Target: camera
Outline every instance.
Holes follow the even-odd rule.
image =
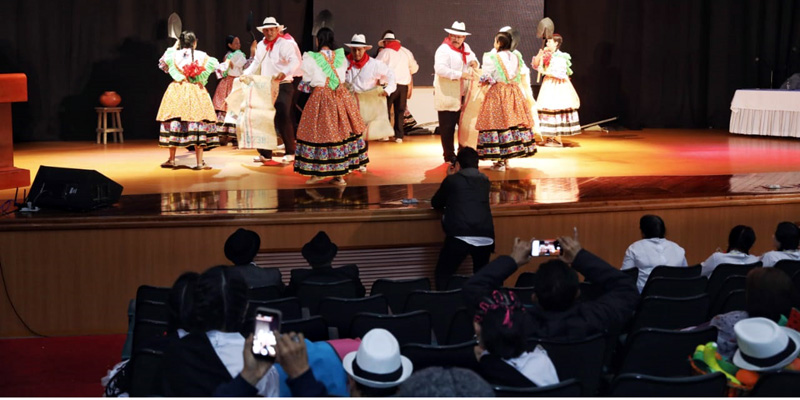
[[[531,256],[535,257],[542,256],[557,256],[561,255],[561,246],[558,240],[540,240],[534,239],[531,244]]]
[[[259,307],[256,312],[254,327],[254,335],[253,339],[252,352],[255,357],[264,359],[274,361],[277,355],[277,331],[279,333],[282,316],[281,311],[263,307]]]

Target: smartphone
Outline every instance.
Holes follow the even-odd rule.
[[[531,256],[535,257],[540,256],[557,256],[561,255],[561,248],[560,243],[556,240],[551,239],[549,240],[540,240],[534,239],[531,244]]]
[[[262,307],[259,307],[256,311],[254,326],[254,334],[252,352],[255,357],[274,361],[277,354],[276,346],[277,342],[277,334],[280,330],[282,315],[280,310]]]

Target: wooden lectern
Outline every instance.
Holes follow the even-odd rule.
[[[30,185],[30,171],[14,167],[13,156],[12,109],[11,102],[27,102],[27,78],[25,74],[19,73],[13,74],[0,74],[0,190],[12,188],[25,187]]]

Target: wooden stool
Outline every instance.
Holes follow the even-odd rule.
[[[123,129],[121,121],[121,112],[124,107],[96,107],[95,109],[98,114],[98,120],[96,132],[97,132],[97,143],[100,144],[101,135],[102,133],[102,143],[107,145],[107,134],[112,132],[113,141],[116,142],[118,137],[120,143],[124,143],[123,134]],[[111,128],[108,124],[107,116],[111,116]]]

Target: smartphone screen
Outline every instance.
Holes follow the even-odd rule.
[[[276,334],[280,329],[281,312],[278,310],[263,308],[259,308],[256,312],[252,353],[257,357],[274,360],[277,354],[276,349],[277,339]]]
[[[531,246],[531,256],[537,257],[538,256],[557,256],[561,255],[561,247],[558,241],[550,239],[552,240],[533,240]]]

